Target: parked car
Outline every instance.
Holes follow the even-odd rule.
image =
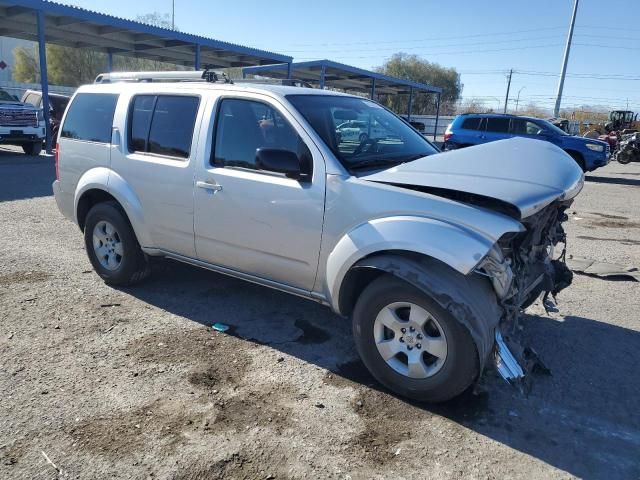
[[[444,137],[444,149],[449,150],[461,148],[514,137],[522,137],[545,141],[555,144],[569,154],[584,171],[592,171],[608,163],[610,150],[607,142],[570,135],[561,129],[544,120],[538,118],[510,115],[491,114],[459,114],[447,128]]]
[[[41,152],[42,146],[42,140],[45,135],[45,125],[43,116],[41,111],[30,104],[23,103],[19,101],[15,97],[4,90],[0,89],[0,144],[4,144],[21,146],[24,152],[29,155],[37,155]]]
[[[375,139],[381,139],[395,136],[393,131],[383,125],[378,121],[372,119],[371,121],[365,120],[350,120],[340,124],[336,128],[337,137],[338,137],[340,141],[351,142],[363,142],[370,138]]]
[[[67,106],[72,96],[56,93],[48,93],[50,106],[49,115],[52,138],[54,142],[57,137],[60,123]],[[31,104],[32,105],[39,109],[43,109],[42,100],[42,91],[28,90],[23,95],[22,102]]]
[[[583,173],[563,151],[550,143],[518,138],[443,154],[395,114],[368,99],[324,90],[266,84],[190,82],[115,82],[81,87],[73,97],[62,121],[56,157],[55,199],[61,212],[81,228],[90,263],[108,285],[133,285],[150,275],[149,257],[170,258],[298,295],[327,305],[340,316],[352,318],[355,345],[366,367],[382,384],[401,395],[424,401],[442,401],[456,396],[473,384],[493,360],[503,377],[516,382],[525,374],[504,340],[518,342],[514,334],[522,310],[545,291],[557,292],[572,282],[564,260],[549,257],[552,246],[564,240],[565,211],[583,186]],[[367,137],[354,148],[337,139],[348,123],[367,116],[395,133],[394,142]]]

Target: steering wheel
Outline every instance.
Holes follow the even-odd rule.
[[[367,137],[369,138],[364,139],[356,148],[353,153],[353,156],[356,156],[363,152],[365,147],[369,144],[372,148],[376,147],[373,153],[377,152],[377,149],[378,143],[377,139],[371,138]]]

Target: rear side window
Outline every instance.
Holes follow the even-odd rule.
[[[110,143],[114,113],[119,95],[112,94],[79,93],[74,99],[70,106],[63,125],[60,136],[64,138],[87,141],[105,143]]]
[[[509,122],[510,122],[509,118],[489,117],[487,120],[487,126],[486,130],[490,132],[501,133],[509,133]]]
[[[481,117],[472,117],[470,118],[466,118],[463,122],[461,126],[462,129],[475,130],[479,130],[482,119]]]
[[[199,103],[199,98],[191,96],[147,95],[135,96],[131,106],[129,128],[129,151],[134,152],[149,153],[187,159],[190,155],[190,151]]]

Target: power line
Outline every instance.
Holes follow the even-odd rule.
[[[486,33],[468,35],[444,37],[440,36],[435,36],[417,39],[411,39],[388,41],[371,41],[349,42],[323,43],[302,44],[298,43],[293,45],[302,47],[303,46],[322,46],[320,47],[331,46],[370,45],[395,44],[413,42],[420,42],[436,40],[453,40],[467,38],[476,38],[493,36],[518,34],[553,30],[564,29],[564,26],[556,26],[554,27],[547,27],[514,31]]]
[[[447,52],[438,52],[420,53],[420,55],[425,56],[450,55],[460,55],[481,53],[485,53],[509,51],[555,47],[562,46],[562,44],[548,44],[546,45],[538,45],[507,48],[496,49],[474,50],[455,51]],[[357,59],[380,58],[380,55],[370,55],[368,56],[347,56],[337,57],[337,59]],[[301,60],[311,60],[316,59],[316,57],[302,57]]]
[[[552,36],[540,37],[533,37],[518,39],[508,39],[492,41],[487,41],[472,43],[459,43],[440,45],[436,45],[430,44],[425,47],[429,48],[446,48],[464,46],[463,47],[496,44],[509,44],[517,42],[529,41],[538,40],[536,41],[562,38],[561,34]],[[301,50],[287,50],[291,53],[307,53],[314,52],[331,53],[364,52],[386,50],[396,50],[400,49],[409,50],[423,49],[426,45],[419,45],[421,46],[405,47],[382,47],[363,49],[343,49],[329,50],[321,49],[311,50],[307,49]]]

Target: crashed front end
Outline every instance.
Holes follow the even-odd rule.
[[[500,239],[476,269],[477,273],[489,277],[492,283],[502,311],[502,316],[496,332],[496,341],[494,351],[494,360],[499,374],[510,383],[520,384],[527,373],[533,371],[537,368],[546,369],[532,349],[522,345],[520,319],[525,309],[543,295],[543,303],[547,311],[553,307],[549,295],[554,299],[558,293],[571,284],[573,275],[565,263],[566,237],[562,223],[569,219],[566,212],[573,199],[564,200],[560,199],[521,221],[525,228],[524,232],[507,234]]]

